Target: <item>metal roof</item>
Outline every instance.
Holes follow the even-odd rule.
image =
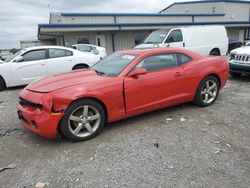
[[[195,1],[190,1],[180,2],[176,2],[170,5],[159,12],[160,13],[166,10],[175,5],[184,4],[188,4],[203,3],[215,3],[219,2],[238,3],[250,3],[250,1],[240,0],[199,0]]]

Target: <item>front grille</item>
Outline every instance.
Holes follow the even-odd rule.
[[[230,59],[231,60],[233,60],[233,63],[237,64],[248,65],[250,66],[250,55],[244,55],[236,54],[238,55],[234,54],[231,54]]]
[[[34,103],[26,100],[22,98],[20,98],[19,104],[26,107],[31,107],[37,109],[41,109],[44,107],[40,104]]]

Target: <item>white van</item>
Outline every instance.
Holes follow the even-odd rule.
[[[137,49],[151,48],[164,47],[169,47],[186,48],[193,51],[206,55],[226,55],[228,48],[228,39],[226,30],[224,26],[192,26],[188,27],[183,27],[170,29],[158,30],[152,32],[146,39],[143,44],[137,46],[133,48]]]

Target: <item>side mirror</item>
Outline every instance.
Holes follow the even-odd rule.
[[[99,55],[99,51],[97,50],[93,50],[92,53],[96,55]]]
[[[128,76],[131,77],[138,77],[140,75],[144,75],[148,73],[148,72],[145,68],[139,67],[140,68],[135,68],[134,70],[130,72]]]
[[[18,62],[16,63],[21,62],[24,60],[24,57],[22,56],[17,56],[19,57],[15,58],[14,62]]]

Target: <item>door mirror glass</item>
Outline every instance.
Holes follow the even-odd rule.
[[[145,68],[139,67],[137,68],[136,68],[132,71],[129,73],[129,77],[138,77],[136,76],[147,74],[148,72]]]
[[[15,58],[14,62],[18,62],[16,63],[21,62],[24,60],[24,57],[22,56],[17,56],[19,57]]]

